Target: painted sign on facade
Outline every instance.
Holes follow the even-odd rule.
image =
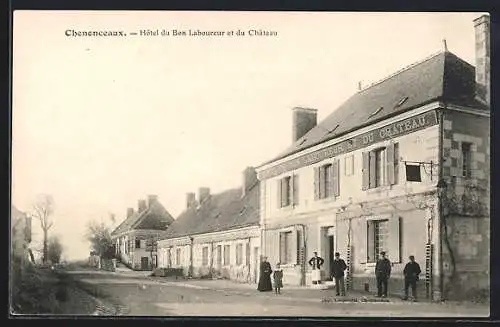
[[[319,162],[325,159],[334,157],[338,155],[354,151],[376,143],[404,135],[438,124],[437,114],[436,111],[430,111],[425,113],[387,125],[369,132],[353,137],[349,139],[330,146],[299,157],[263,171],[259,173],[259,179],[264,180],[284,173],[288,171],[293,170]]]

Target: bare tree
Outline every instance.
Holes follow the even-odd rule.
[[[91,221],[87,227],[87,232],[85,236],[87,240],[91,243],[91,247],[93,252],[100,256],[110,256],[112,252],[113,244],[109,227],[102,222]]]
[[[41,228],[43,232],[43,249],[42,262],[46,263],[48,256],[48,235],[49,231],[53,226],[55,222],[53,218],[54,206],[54,201],[51,195],[45,194],[41,194],[33,206],[31,216],[38,220],[40,223]]]

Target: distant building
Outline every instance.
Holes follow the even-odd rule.
[[[325,259],[322,280],[330,278],[330,261],[337,250],[348,264],[347,284],[350,289],[373,291],[376,287],[374,269],[379,253],[384,250],[393,264],[390,285],[390,292],[401,292],[403,267],[409,255],[414,255],[423,268],[421,291],[429,298],[465,298],[477,291],[489,289],[489,189],[490,124],[489,85],[489,16],[482,16],[475,21],[476,35],[476,68],[447,50],[406,68],[355,94],[320,123],[316,123],[316,109],[295,108],[293,112],[293,145],[281,155],[257,168],[262,197],[261,207],[262,251],[272,262],[282,262],[285,284],[311,285],[311,270],[307,262],[315,250]]]
[[[174,220],[170,214],[158,200],[157,196],[150,195],[147,202],[144,200],[138,200],[138,208],[135,212],[133,208],[127,208],[127,215],[125,219],[111,234],[112,239],[114,243],[117,258],[124,264],[135,270],[152,270],[157,264],[156,243],[162,236]]]
[[[15,206],[11,205],[11,252],[13,256],[17,256],[26,260],[33,260],[30,257],[30,251],[29,246],[31,242],[32,234],[32,218],[25,213],[18,210]]]
[[[187,193],[186,208],[169,228],[164,237],[159,243],[159,261],[160,267],[172,267],[183,268],[185,275],[202,278],[225,278],[243,282],[256,282],[258,275],[258,268],[260,260],[259,195],[259,185],[254,168],[247,168],[244,173],[243,184],[242,188],[228,190],[211,196],[209,188],[200,188],[197,201],[194,193]]]

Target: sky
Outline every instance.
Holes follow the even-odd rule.
[[[197,192],[199,187],[209,187],[212,193],[241,186],[243,170],[248,166],[257,166],[275,157],[292,143],[292,108],[298,106],[318,109],[319,122],[358,90],[358,83],[365,87],[409,65],[443,50],[445,38],[449,50],[473,65],[475,61],[473,20],[481,13],[365,13],[217,12],[85,12],[15,11],[13,27],[12,167],[12,202],[18,209],[29,212],[38,194],[51,194],[55,202],[53,234],[59,235],[65,248],[65,257],[72,259],[86,258],[90,248],[84,237],[86,226],[92,220],[108,221],[109,214],[115,214],[118,221],[123,220],[128,206],[137,208],[137,201],[153,193],[174,217],[183,211],[187,192]],[[207,36],[133,36],[129,34],[142,29],[161,30],[246,31],[251,29],[277,32],[277,36]],[[128,37],[67,37],[65,30],[124,30]],[[41,231],[34,228],[35,240],[40,239]]]

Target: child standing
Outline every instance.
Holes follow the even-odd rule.
[[[283,286],[282,282],[283,276],[283,271],[284,270],[280,269],[280,263],[276,263],[276,268],[273,273],[274,284],[275,290],[275,294],[280,294],[280,290]]]

